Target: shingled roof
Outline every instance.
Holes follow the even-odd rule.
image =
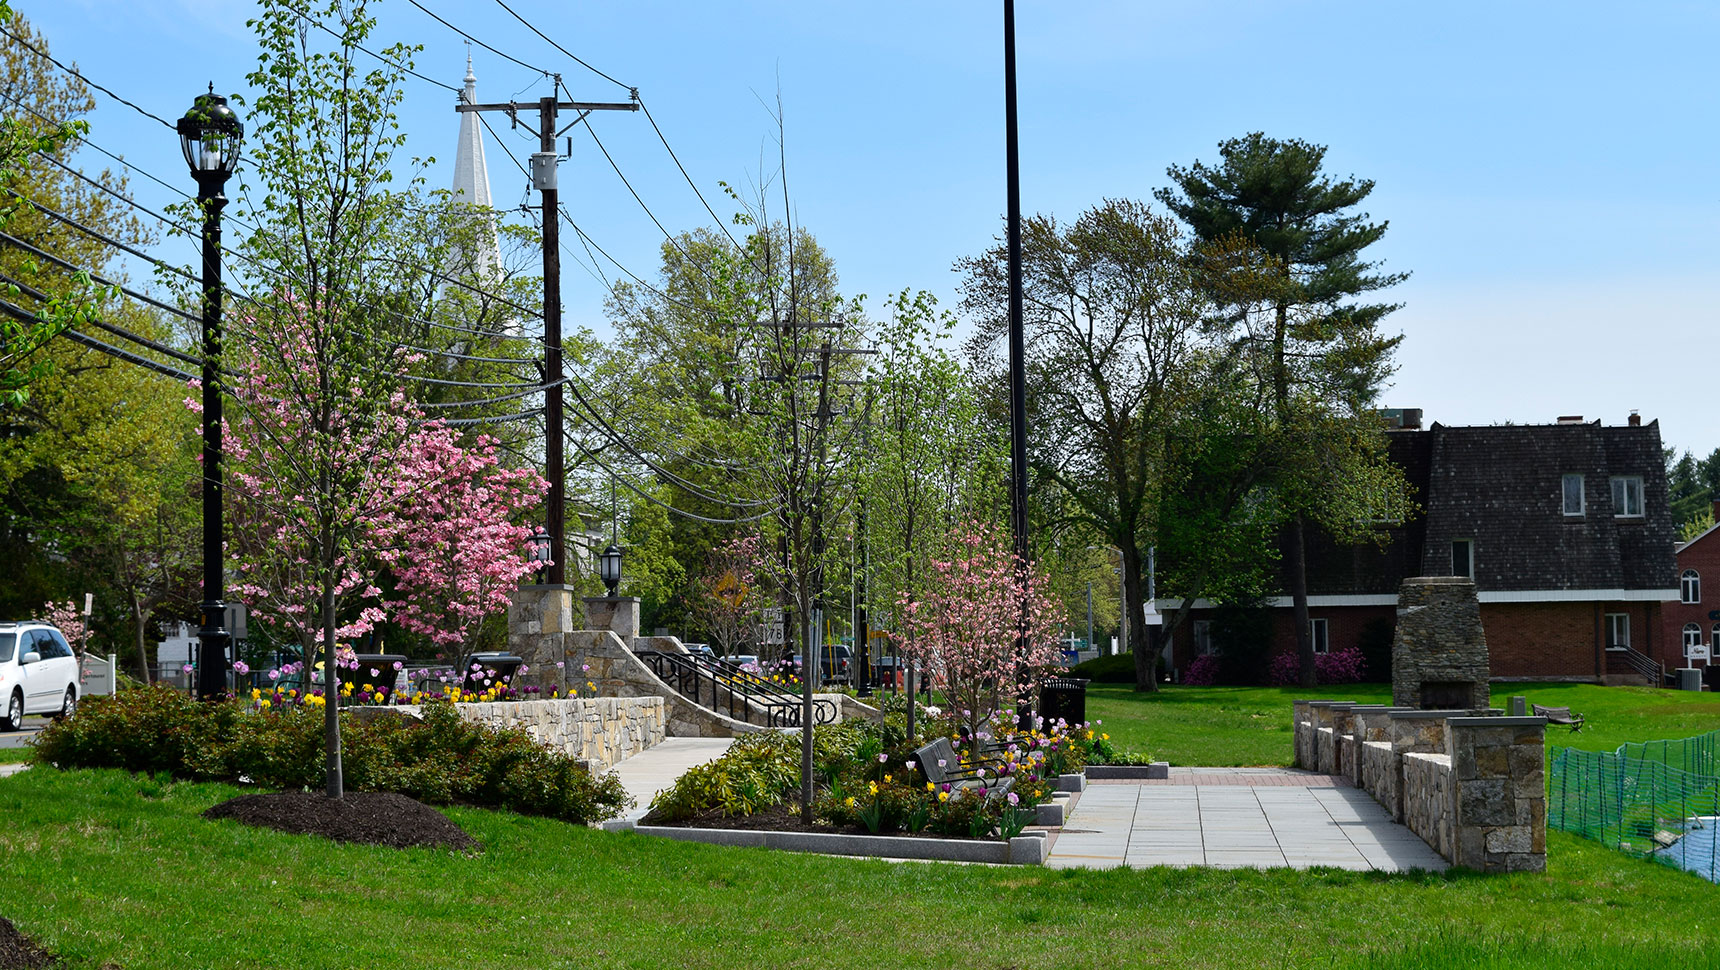
[[[1338,545],[1328,538],[1310,536],[1308,563],[1309,592],[1314,595],[1393,593],[1406,576],[1451,574],[1453,540],[1472,539],[1476,582],[1479,592],[1609,590],[1668,590],[1676,588],[1675,530],[1670,511],[1657,421],[1639,426],[1603,427],[1597,422],[1455,428],[1435,423],[1427,430],[1390,431],[1390,458],[1403,468],[1422,512],[1401,525],[1386,527],[1383,547]],[[1640,476],[1643,486],[1644,516],[1616,516],[1610,483],[1614,476]],[[1585,511],[1580,517],[1563,514],[1562,479],[1567,472],[1584,475]]]

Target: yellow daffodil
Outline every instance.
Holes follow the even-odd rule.
[[[935,791],[936,787],[934,783],[930,782],[926,782],[926,789],[928,792]]]
[[[266,699],[260,701],[260,709],[264,710],[268,710],[271,706],[271,702]]]
[[[888,783],[892,781],[892,775],[888,774],[885,774],[884,779],[885,782]]]
[[[950,796],[950,792],[938,792],[938,799],[940,803],[947,802]]]
[[[856,803],[856,799],[850,795],[845,801],[845,805],[849,808],[853,808]]]

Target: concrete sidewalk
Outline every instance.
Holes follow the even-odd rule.
[[[1083,794],[1051,850],[1047,865],[1054,867],[1179,866],[1305,868],[1327,866],[1356,870],[1404,871],[1411,869],[1445,870],[1447,863],[1415,834],[1395,823],[1371,797],[1332,778],[1280,769],[1197,769],[1187,769],[1170,784],[1091,784]]]
[[[637,804],[623,818],[637,819],[643,816],[656,793],[669,787],[690,768],[707,763],[721,756],[734,741],[729,738],[687,738],[671,737],[634,756],[616,764],[612,769]]]

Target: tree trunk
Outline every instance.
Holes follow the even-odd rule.
[[[1129,650],[1133,654],[1136,677],[1135,691],[1155,693],[1158,689],[1156,673],[1157,656],[1149,642],[1146,626],[1141,622],[1125,622]],[[1141,556],[1138,547],[1131,541],[1119,544],[1123,569],[1124,611],[1133,609],[1146,602],[1143,595]],[[1134,619],[1125,614],[1125,620]]]
[[[323,614],[323,686],[325,701],[325,740],[326,796],[332,799],[341,799],[344,795],[344,782],[341,755],[341,744],[339,718],[339,678],[337,674],[334,607],[335,609],[333,583],[326,580],[322,596]]]
[[[151,683],[153,679],[148,659],[146,643],[146,631],[147,617],[134,595],[132,601],[135,641],[141,674],[140,678],[146,686]]]
[[[1300,687],[1313,688],[1317,686],[1316,664],[1309,617],[1306,570],[1304,520],[1298,515],[1292,522],[1288,567],[1293,609],[1293,622],[1300,665]]]

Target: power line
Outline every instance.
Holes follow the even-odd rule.
[[[99,329],[165,355],[189,364],[201,364],[201,359],[159,343],[103,321],[91,315],[86,315],[84,320]],[[10,284],[33,299],[48,303],[52,298],[44,292],[22,281],[0,272],[0,280]]]
[[[146,367],[162,375],[185,381],[195,380],[194,375],[151,359],[111,345],[67,327],[61,327],[54,336],[62,336],[118,359]],[[8,301],[0,300],[0,311],[24,323],[34,324],[43,322],[40,317]]]
[[[739,250],[744,249],[729,230],[724,221],[714,210],[683,165],[652,116],[644,101],[636,96],[642,111],[647,118],[664,147],[682,175],[718,226],[721,230]]]
[[[506,11],[544,40],[563,54],[591,72],[633,93],[636,97],[637,89],[623,83],[588,63],[555,41],[517,13],[502,0],[497,0],[498,4]]]
[[[516,392],[484,399],[453,402],[421,402],[419,406],[433,408],[449,408],[481,406],[517,399],[545,391],[552,387],[569,383],[571,379],[564,377],[560,380],[549,384],[534,385]]]
[[[553,76],[551,72],[527,63],[481,41],[457,27],[432,11],[417,0],[408,0],[412,5],[469,41],[503,58],[529,70],[548,76]]]
[[[302,19],[340,41],[345,46],[350,46],[388,65],[429,83],[458,94],[461,89],[427,76],[404,64],[370,50],[356,43],[349,42],[343,35],[336,32],[315,19],[306,12],[298,9],[287,3],[277,0],[280,5]]]
[[[680,255],[715,287],[716,282],[705,269],[703,265],[693,260],[680,243],[662,224],[632,185],[608,151],[596,133],[593,125],[589,123],[584,126],[623,184],[671,245]]]
[[[595,453],[576,440],[572,440],[572,444],[586,457],[609,473],[613,479],[648,501],[663,508],[673,514],[685,518],[706,523],[724,525],[743,524],[758,521],[774,514],[782,509],[780,505],[752,516],[733,518],[722,518],[708,517],[677,508],[649,494],[622,477],[610,466],[596,457]]]
[[[85,272],[93,282],[116,289],[125,294],[164,311],[201,325],[201,317],[192,314],[123,285],[104,278],[90,271],[82,269],[69,262],[6,233],[0,231],[0,239],[16,247],[48,261],[72,273]]]
[[[44,51],[39,49],[6,27],[0,25],[0,32],[11,38],[27,50],[41,58],[51,62],[65,72],[148,118],[155,121],[172,130],[178,131],[174,124],[122,97],[105,87],[84,76],[75,69],[66,65]]]

